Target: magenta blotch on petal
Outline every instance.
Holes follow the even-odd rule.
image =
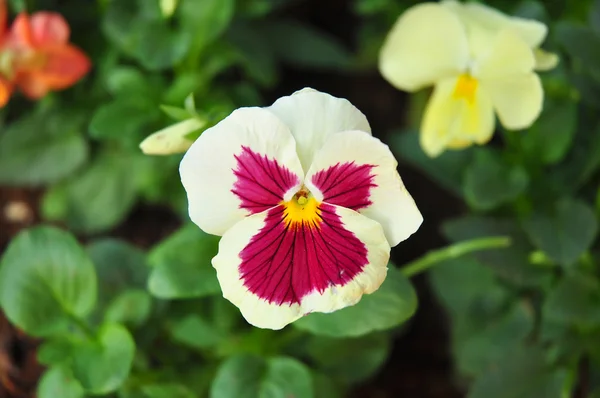
[[[374,183],[375,176],[372,170],[377,166],[365,164],[359,166],[353,162],[345,162],[343,163],[338,163],[324,170],[317,172],[312,178],[312,182],[322,193],[324,202],[356,210],[362,209],[371,205],[370,194],[370,189],[378,186]]]
[[[277,161],[268,158],[267,155],[258,154],[246,146],[242,146],[242,152],[235,156],[237,163],[237,168],[233,171],[237,179],[231,192],[240,198],[241,202],[240,207],[247,210],[252,214],[258,213],[269,209],[277,205],[284,200],[285,193],[299,183],[299,178],[286,167],[279,165]]]
[[[344,286],[360,273],[368,263],[366,246],[351,232],[346,229],[334,207],[322,202],[318,207],[317,216],[314,221],[294,221],[286,220],[285,206],[281,205],[269,211],[263,227],[240,253],[241,262],[239,269],[245,287],[251,292],[267,302],[278,305],[300,304],[304,297],[316,291],[322,294],[329,286]]]

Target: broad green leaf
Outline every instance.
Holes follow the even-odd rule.
[[[307,351],[314,361],[317,368],[324,373],[346,384],[357,384],[371,377],[383,366],[389,355],[391,347],[390,339],[387,335],[374,333],[358,338],[342,339],[323,337],[314,337],[309,341]]]
[[[460,317],[468,315],[473,306],[496,309],[505,302],[507,294],[497,281],[491,269],[472,258],[466,256],[459,259],[451,260],[438,264],[429,271],[429,279],[434,291],[440,302],[450,313],[454,317]]]
[[[143,73],[140,69],[130,66],[119,66],[111,70],[106,79],[106,85],[109,92],[115,97],[130,98],[133,96],[143,98],[150,101],[153,99],[159,100],[160,91],[158,90],[164,83],[154,75],[150,76]]]
[[[210,398],[287,398],[292,397],[313,398],[314,394],[310,370],[306,366],[294,359],[285,357],[270,358],[266,360],[256,356],[232,356],[222,363],[212,383],[210,394]]]
[[[569,199],[565,199],[558,202],[548,211],[539,210],[524,222],[524,227],[532,242],[534,244],[556,262],[566,267],[572,266],[583,253],[590,248],[597,234],[598,226],[593,209],[583,202]]]
[[[48,366],[65,364],[69,360],[76,347],[79,340],[78,340],[72,336],[64,334],[66,335],[58,335],[46,340],[38,347],[37,354],[37,358],[40,363]]]
[[[192,314],[182,319],[174,322],[168,327],[174,341],[199,349],[205,349],[213,347],[220,343],[225,337],[216,327],[199,316],[194,314]]]
[[[105,141],[109,140],[121,143],[129,148],[135,148],[144,137],[148,128],[152,123],[157,121],[159,115],[157,106],[143,97],[141,99],[137,98],[133,100],[129,98],[116,100],[101,106],[96,110],[90,123],[90,133],[93,138]]]
[[[315,398],[341,398],[345,397],[343,388],[329,377],[320,373],[313,372],[312,375]]]
[[[167,115],[176,121],[180,122],[188,119],[194,116],[190,114],[186,109],[168,105],[160,105],[160,109]]]
[[[533,19],[543,23],[547,24],[548,20],[548,14],[542,2],[535,0],[522,0],[510,15],[528,19]]]
[[[82,134],[84,120],[81,113],[73,110],[71,114],[54,109],[39,111],[26,116],[4,128],[0,137],[0,184],[7,185],[38,185],[52,183],[70,175],[86,162],[88,155],[88,146]]]
[[[545,363],[543,350],[533,347],[518,347],[507,351],[503,359],[490,368],[476,380],[469,393],[467,398],[563,398],[562,392],[566,377],[566,372],[559,370],[552,371],[549,366]]]
[[[52,227],[40,226],[22,232],[13,239],[5,253],[0,264],[0,303],[8,319],[29,334],[36,336],[47,336],[64,330],[69,315],[82,318],[90,313],[96,303],[96,276],[92,262],[70,233]]]
[[[531,158],[539,159],[543,164],[553,164],[561,160],[566,154],[570,147],[576,129],[577,117],[577,107],[575,102],[567,100],[559,101],[547,101],[541,114],[537,122],[525,133],[521,137],[521,144],[522,150],[528,154]]]
[[[496,275],[503,279],[519,286],[538,286],[547,284],[552,279],[552,274],[549,269],[533,266],[528,260],[530,254],[534,249],[529,243],[526,235],[521,229],[515,220],[507,218],[499,218],[475,216],[468,216],[446,221],[442,227],[444,235],[451,241],[455,242],[488,236],[507,236],[511,238],[511,246],[506,248],[487,250],[473,254],[475,258],[483,264],[490,267]]]
[[[134,288],[143,289],[146,287],[148,275],[149,273],[145,253],[140,249],[124,241],[112,238],[100,238],[89,243],[86,249],[95,266],[99,282],[99,302],[106,304],[128,289]]]
[[[336,38],[316,29],[293,20],[286,20],[280,19],[276,22],[265,24],[262,28],[263,36],[279,58],[295,67],[300,67],[320,69],[348,69],[352,62],[352,56]]]
[[[596,34],[600,34],[600,1],[596,0],[591,1],[591,7],[589,13],[589,24],[596,33]]]
[[[152,307],[152,299],[148,293],[144,290],[134,289],[130,289],[117,296],[108,306],[105,313],[105,322],[121,323],[135,327],[144,324],[150,315]]]
[[[228,27],[234,15],[235,9],[235,0],[205,0],[201,1],[191,0],[181,0],[177,12],[180,17],[183,27],[192,37],[191,52],[196,55],[202,53],[206,46],[216,40]]]
[[[96,395],[106,394],[118,389],[127,378],[131,368],[135,352],[135,344],[127,329],[118,324],[106,324],[98,332],[97,341],[91,340],[81,344],[73,355],[72,364],[73,373],[87,392]]]
[[[547,297],[543,307],[543,314],[548,321],[557,322],[563,324],[574,325],[588,329],[600,326],[600,281],[596,278],[590,275],[585,275],[573,273],[567,275],[560,280],[555,288],[551,291]]]
[[[391,135],[390,144],[393,151],[398,154],[400,158],[418,169],[447,190],[458,196],[462,196],[462,185],[464,172],[471,161],[473,155],[473,151],[469,149],[458,151],[447,151],[435,158],[429,158],[420,147],[418,133],[414,132],[396,132]]]
[[[554,30],[554,35],[557,41],[562,45],[564,49],[570,56],[583,62],[587,67],[594,68],[600,68],[600,39],[593,30],[588,27],[564,21],[558,23]]]
[[[190,32],[185,31],[173,28],[163,20],[154,20],[141,22],[138,28],[138,33],[143,39],[138,42],[135,51],[137,58],[144,67],[149,70],[162,70],[171,68],[178,63],[185,57],[189,50],[192,42],[192,38]],[[207,0],[203,1],[198,3],[203,3]]]
[[[355,337],[364,335],[374,331],[379,331],[389,329],[401,324],[413,315],[417,307],[417,298],[414,290],[409,280],[394,266],[390,265],[387,277],[379,289],[370,295],[365,295],[356,305],[331,313],[316,313],[310,314],[293,323],[298,328],[318,335],[334,337]]]
[[[117,225],[126,215],[134,204],[136,198],[135,175],[135,163],[132,158],[113,155],[105,155],[100,157],[88,168],[64,183],[67,185],[62,189],[66,190],[65,200],[68,211],[65,221],[73,230],[86,233],[95,233],[107,230]]]
[[[466,170],[464,184],[464,194],[467,201],[473,208],[484,210],[489,210],[514,199],[522,193],[527,187],[529,179],[527,173],[522,167],[509,165],[502,159],[500,153],[485,148],[481,148],[475,152],[475,156],[473,161]]]
[[[149,291],[156,297],[167,299],[201,297],[221,293],[215,270],[211,267],[211,260],[218,252],[218,238],[207,234],[194,225],[189,224],[153,248],[149,255],[149,262],[152,268],[148,284]]]
[[[68,368],[64,367],[53,367],[44,373],[38,384],[37,393],[37,398],[84,398],[84,391],[79,382],[73,377]]]
[[[534,323],[534,313],[526,304],[517,302],[508,309],[499,313],[485,313],[486,311],[474,306],[470,309],[469,313],[460,318],[455,318],[455,324],[453,328],[453,349],[456,365],[460,372],[467,375],[477,375],[486,369],[493,367],[501,360],[509,348],[518,346],[524,342],[533,329]],[[483,299],[489,298],[495,301],[494,292],[490,292],[487,297],[479,297]],[[481,305],[486,303],[473,303]]]
[[[197,398],[198,396],[193,392],[185,386],[178,384],[168,383],[170,384],[155,384],[145,385],[141,387],[143,393],[145,398]]]

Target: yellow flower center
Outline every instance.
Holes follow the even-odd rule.
[[[302,190],[297,193],[294,196],[291,200],[283,203],[285,207],[284,212],[284,221],[287,226],[292,226],[306,224],[310,224],[318,228],[321,219],[320,215],[321,211],[319,208],[319,202],[307,191]]]
[[[473,104],[475,101],[475,97],[478,86],[478,81],[467,73],[465,73],[460,75],[457,81],[456,85],[454,89],[453,96],[456,99],[465,99],[469,104]]]

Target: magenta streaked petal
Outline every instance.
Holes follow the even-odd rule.
[[[324,170],[320,170],[314,174],[311,180],[315,187],[317,187],[323,196],[323,201],[332,204],[352,209],[357,210],[367,207],[372,204],[370,197],[371,189],[377,186],[374,182],[375,175],[373,169],[377,166],[369,164],[357,164],[354,162],[344,162],[333,165]]]
[[[251,240],[239,255],[242,261],[239,267],[240,274],[246,288],[251,292],[268,302],[279,305],[301,304],[302,298],[313,292],[323,293],[330,286],[343,286],[352,280],[368,263],[366,246],[351,232],[346,229],[334,207],[327,204],[321,204],[319,208],[320,218],[315,222],[286,223],[284,213],[284,204],[268,211],[264,226]]]
[[[243,145],[241,153],[235,156],[237,163],[237,167],[234,171],[237,180],[232,191],[241,201],[240,208],[246,209],[252,214],[258,213],[269,209],[277,205],[284,200],[284,194],[299,183],[299,178],[288,169],[280,165],[275,159],[269,159],[267,155],[260,154],[253,151],[249,148]]]

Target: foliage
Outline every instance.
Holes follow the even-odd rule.
[[[303,0],[50,0],[12,1],[11,12],[51,9],[61,13],[70,23],[73,41],[91,57],[94,70],[76,86],[32,104],[16,96],[0,112],[0,185],[44,189],[39,211],[47,224],[26,229],[13,238],[0,261],[0,306],[9,320],[29,335],[44,338],[37,357],[47,368],[38,386],[38,396],[74,398],[95,395],[124,398],[340,397],[378,372],[389,357],[394,337],[403,332],[419,305],[409,274],[391,263],[388,276],[381,288],[355,305],[331,314],[311,314],[278,332],[250,327],[223,296],[210,261],[218,249],[218,238],[205,234],[187,220],[187,202],[177,174],[181,155],[144,157],[138,146],[145,137],[172,124],[196,120],[186,137],[190,142],[237,107],[264,105],[263,94],[278,87],[285,67],[349,74],[375,70],[381,42],[399,14],[417,1],[355,0],[351,2],[359,23],[354,52],[339,39],[285,14]],[[582,378],[600,393],[600,247],[598,243],[600,205],[600,1],[523,1],[509,9],[506,1],[490,0],[488,4],[511,13],[544,21],[550,28],[549,48],[562,54],[560,68],[544,76],[545,108],[538,121],[525,132],[503,132],[492,145],[448,152],[433,160],[422,154],[412,121],[423,112],[419,96],[411,97],[409,125],[401,124],[387,136],[391,148],[402,160],[462,201],[468,212],[445,222],[439,228],[450,244],[478,238],[508,236],[512,245],[473,253],[447,251],[428,275],[432,288],[449,315],[455,371],[469,384],[469,397],[568,397]],[[180,216],[181,227],[150,247],[140,248],[118,237],[116,230],[139,204],[164,206]]]

